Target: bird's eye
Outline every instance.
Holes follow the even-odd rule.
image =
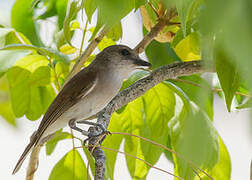
[[[127,49],[123,49],[122,51],[121,49],[121,54],[124,56],[126,56],[130,54],[130,53]]]

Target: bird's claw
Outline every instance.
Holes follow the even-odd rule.
[[[90,134],[92,133],[88,134],[88,138],[86,138],[83,142],[83,146],[84,146],[88,143],[86,142],[90,140],[90,139],[104,135],[104,136],[99,142],[99,144],[101,144],[105,138],[107,134],[108,135],[112,135],[113,134],[109,131],[106,130],[100,133],[95,135],[96,134]]]

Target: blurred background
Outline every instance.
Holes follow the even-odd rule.
[[[249,180],[250,174],[250,164],[252,157],[252,139],[250,118],[250,114],[248,110],[233,111],[228,113],[224,103],[217,95],[214,100],[214,124],[224,141],[230,154],[232,165],[232,172],[231,179],[236,180],[240,179]],[[1,179],[15,180],[20,179],[24,179],[28,162],[28,160],[26,160],[20,171],[16,175],[12,176],[11,173],[17,160],[24,149],[24,148],[29,141],[30,136],[37,127],[40,120],[33,122],[23,118],[18,119],[16,127],[13,127],[0,117],[0,136],[1,140],[0,157],[1,161],[0,166]],[[123,38],[120,43],[125,44],[133,48],[142,38],[142,28],[140,23],[141,19],[139,11],[132,12],[122,20],[123,30]],[[58,144],[56,151],[52,156],[46,156],[44,147],[40,155],[40,164],[35,179],[40,180],[48,179],[49,173],[57,161],[62,158],[63,155],[72,148],[71,141],[67,140]],[[8,25],[10,22],[10,9],[15,0],[0,0],[0,24]],[[119,177],[124,180],[131,179],[127,169],[125,160],[123,156],[119,154],[117,160],[115,167],[115,177]],[[51,39],[49,31],[53,31],[51,24],[53,23],[53,18],[52,21],[45,22],[46,24],[42,34],[43,41],[49,44]],[[150,180],[155,178],[160,179],[173,179],[165,174],[154,169],[152,169],[146,178]],[[162,155],[156,166],[167,170],[171,172],[173,171],[173,165],[168,162]],[[75,38],[75,44],[80,44],[80,39],[76,33]]]

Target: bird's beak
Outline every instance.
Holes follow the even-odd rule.
[[[151,67],[151,64],[150,63],[139,58],[134,58],[133,60],[135,65],[145,67]]]

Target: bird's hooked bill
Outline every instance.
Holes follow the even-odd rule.
[[[152,64],[139,58],[134,58],[133,61],[134,59],[134,64],[138,66],[149,67],[153,66],[151,65]]]

